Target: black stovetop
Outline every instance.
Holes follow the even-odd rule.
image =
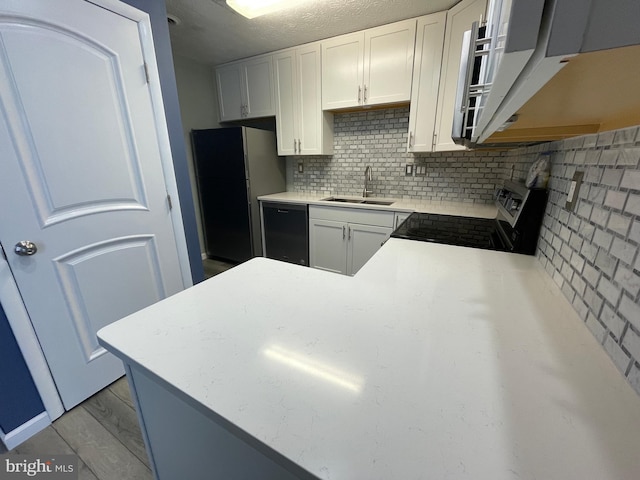
[[[392,233],[391,237],[468,247],[503,251],[507,249],[499,239],[496,219],[492,219],[421,213],[413,213]]]

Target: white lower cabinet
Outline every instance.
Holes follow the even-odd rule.
[[[342,274],[353,275],[370,259],[389,237],[393,230],[394,212],[387,211],[343,208],[317,206],[311,205],[309,209],[310,226],[309,231],[309,244],[310,266],[316,268]]]

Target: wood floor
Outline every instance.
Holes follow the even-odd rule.
[[[153,479],[126,378],[123,377],[59,418],[49,427],[16,448],[10,453],[29,454],[77,454],[79,458],[79,480],[140,480]]]

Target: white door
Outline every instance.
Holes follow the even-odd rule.
[[[342,274],[346,274],[347,270],[347,243],[346,234],[347,224],[335,221],[315,219],[310,219],[309,238],[309,245],[310,267],[316,268]]]
[[[437,102],[441,68],[444,36],[446,19],[446,11],[419,18],[415,53],[409,122],[408,152],[429,152],[433,150]]]
[[[238,120],[242,118],[244,109],[242,90],[242,68],[240,64],[233,64],[218,68],[215,72],[219,103],[220,121],[225,121]]]
[[[275,108],[273,82],[272,61],[272,56],[268,55],[252,59],[242,63],[244,87],[243,85],[243,92],[246,96],[245,100],[246,118],[255,118],[271,116],[275,116]]]
[[[157,128],[146,78],[138,23],[83,0],[40,1],[0,2],[0,216],[0,237],[12,271],[62,399],[67,410],[123,374],[122,363],[98,345],[95,332],[102,327],[184,288],[162,170]],[[38,252],[28,256],[14,253],[14,245],[23,240],[35,243]]]
[[[359,270],[381,247],[390,236],[393,229],[389,227],[385,227],[355,224],[348,224],[348,262],[347,275],[355,275]]]
[[[326,40],[322,42],[322,108],[328,110],[357,106],[362,103],[363,68],[364,50],[364,33],[355,33]]]
[[[298,49],[296,53],[297,92],[298,120],[298,137],[300,141],[300,154],[326,154],[323,150],[324,142],[324,134],[323,115],[321,103],[321,53],[319,43],[304,48]]]
[[[278,155],[283,156],[297,154],[297,131],[296,124],[297,120],[296,115],[297,104],[295,100],[295,90],[296,86],[295,71],[295,50],[289,50],[274,56],[274,62],[276,93],[276,127]]]
[[[470,29],[473,22],[479,20],[485,15],[487,0],[462,0],[448,11],[446,23],[443,54],[438,96],[436,116],[434,151],[446,151],[465,150],[466,148],[457,144],[451,139],[461,51],[464,32]]]
[[[363,92],[363,104],[372,105],[391,103],[406,102],[410,101],[416,27],[416,20],[409,20],[365,31],[364,81]]]

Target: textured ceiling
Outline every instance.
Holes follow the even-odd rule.
[[[224,0],[166,0],[167,14],[180,18],[180,23],[170,27],[172,46],[175,54],[207,64],[213,65],[323,39],[388,23],[448,9],[459,0],[309,0],[302,6],[248,20],[227,7]]]

